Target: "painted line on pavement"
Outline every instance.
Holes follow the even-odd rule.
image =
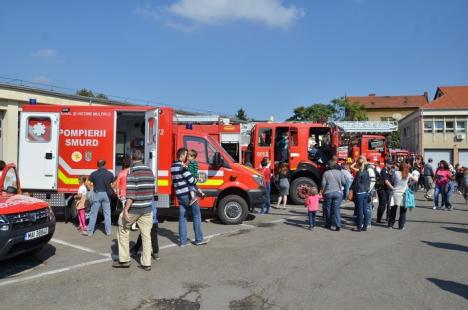
[[[52,238],[51,241],[55,243],[56,243],[70,247],[81,250],[86,252],[95,254],[107,257],[110,257],[110,254],[106,253],[100,253],[90,248],[85,247],[78,245],[72,244],[68,242],[58,239]]]
[[[16,279],[9,280],[1,282],[0,281],[0,286],[3,286],[27,281],[39,278],[46,276],[52,275],[65,272],[84,267],[102,263],[111,261],[112,260],[110,257],[106,258],[78,264],[67,267],[45,272],[30,276]]]

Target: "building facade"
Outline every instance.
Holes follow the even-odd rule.
[[[378,96],[374,94],[370,94],[367,96],[349,96],[345,98],[351,103],[355,103],[362,104],[366,110],[366,116],[369,121],[398,121],[428,103],[428,93],[426,92],[422,95],[394,96]]]
[[[433,101],[427,104],[400,120],[399,125],[401,146],[417,154],[422,154],[426,159],[432,158],[437,162],[441,160],[446,160],[454,164],[459,163],[468,167],[468,140],[467,133],[468,111],[468,86],[452,86],[450,87],[439,87]]]

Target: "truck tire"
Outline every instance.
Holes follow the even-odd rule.
[[[241,224],[245,220],[248,215],[248,205],[246,201],[241,197],[237,195],[228,195],[221,199],[218,205],[217,212],[218,210],[218,216],[222,223],[228,225],[232,225]]]
[[[294,180],[293,179],[290,189],[290,197],[293,203],[297,205],[303,205],[305,201],[307,191],[311,188],[313,187],[317,187],[317,185],[314,180],[311,179],[306,177],[300,177]]]

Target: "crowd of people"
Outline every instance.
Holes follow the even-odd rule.
[[[106,163],[103,159],[97,162],[98,169],[88,177],[84,176],[79,177],[80,186],[75,197],[77,213],[78,229],[84,236],[93,237],[98,214],[101,209],[104,216],[104,231],[107,236],[111,236],[111,203],[118,198],[124,208],[119,216],[117,238],[119,259],[113,262],[113,268],[126,268],[130,266],[131,257],[141,256],[139,267],[147,271],[151,270],[151,261],[160,259],[159,255],[157,210],[155,198],[155,177],[151,169],[143,164],[143,155],[142,150],[133,150],[131,159],[124,159],[122,169],[117,178],[106,167]],[[208,240],[203,238],[200,209],[198,203],[198,199],[204,199],[204,193],[197,186],[198,170],[197,151],[182,148],[177,151],[177,159],[171,167],[171,173],[174,190],[179,202],[179,244],[182,248],[188,245],[187,234],[187,214],[192,213],[195,238],[194,244],[198,246],[206,244]],[[139,230],[139,235],[133,247],[129,247],[130,230]],[[90,216],[88,226],[86,223],[85,208],[90,208]]]
[[[389,157],[382,164],[378,162],[372,163],[362,155],[354,162],[350,159],[340,164],[335,155],[328,162],[322,180],[320,188],[311,187],[304,202],[308,213],[309,229],[313,229],[316,222],[316,214],[320,208],[320,201],[322,201],[322,211],[324,219],[324,227],[331,230],[333,225],[336,231],[340,231],[342,226],[340,208],[343,200],[348,200],[354,203],[355,226],[352,230],[357,232],[366,231],[371,227],[374,202],[377,202],[376,223],[385,224],[390,228],[405,229],[407,211],[415,207],[414,193],[424,189],[426,200],[434,200],[433,209],[452,210],[451,197],[455,191],[463,195],[468,204],[468,168],[458,165],[454,167],[442,159],[435,167],[431,157],[425,162],[422,156],[416,156],[405,159],[395,160]],[[289,191],[289,179],[291,174],[286,162],[279,163],[276,175],[272,175],[269,158],[263,158],[260,171],[263,174],[269,199],[261,209],[260,214],[268,214],[271,206],[271,189],[275,186],[278,192],[278,199],[276,208],[285,208]],[[398,226],[394,227],[397,221],[398,214]]]
[[[398,229],[405,229],[407,210],[415,207],[414,191],[425,189],[425,198],[434,200],[434,209],[454,209],[450,199],[454,191],[460,191],[468,202],[468,168],[457,166],[453,167],[445,161],[441,160],[435,168],[431,158],[425,163],[422,157],[396,162],[388,158],[382,166],[379,162],[371,163],[362,155],[355,162],[349,161],[339,164],[337,157],[333,156],[327,163],[320,188],[313,187],[308,190],[305,201],[308,219],[309,229],[314,229],[321,200],[325,228],[340,231],[342,227],[341,212],[341,204],[344,199],[354,202],[355,227],[351,230],[358,232],[369,230],[372,224],[372,211],[374,207],[374,199],[378,201],[376,223],[387,223],[388,228],[394,228],[398,212]],[[151,270],[151,260],[159,260],[158,229],[157,209],[155,199],[155,177],[151,169],[143,164],[143,153],[139,150],[133,150],[131,159],[124,159],[121,171],[116,178],[106,167],[104,159],[97,162],[98,169],[88,177],[83,176],[79,178],[80,186],[75,197],[78,223],[77,227],[84,236],[93,237],[99,210],[103,211],[106,235],[111,236],[111,203],[118,199],[124,208],[119,217],[117,239],[120,258],[113,263],[114,268],[128,268],[130,264],[130,257],[141,255],[140,267],[145,270]],[[197,186],[198,170],[197,151],[182,148],[177,151],[176,159],[171,168],[174,191],[179,203],[179,244],[182,248],[188,245],[187,234],[187,214],[192,213],[195,238],[194,245],[202,245],[208,242],[203,236],[200,210],[197,199],[203,199],[204,193]],[[268,214],[271,207],[285,209],[289,192],[291,172],[286,162],[278,163],[277,172],[273,175],[269,158],[264,158],[259,169],[264,178],[268,198],[261,209],[260,214]],[[138,230],[140,234],[134,246],[130,249],[129,244],[130,230]],[[276,206],[271,206],[271,190],[274,185],[278,190],[278,198]],[[90,208],[89,224],[86,223],[85,208]]]

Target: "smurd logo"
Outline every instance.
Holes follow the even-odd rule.
[[[207,181],[208,177],[207,173],[203,172],[199,172],[198,182],[201,183],[205,183]]]
[[[92,161],[92,153],[91,151],[87,151],[84,153],[84,157],[85,161],[89,162]]]

